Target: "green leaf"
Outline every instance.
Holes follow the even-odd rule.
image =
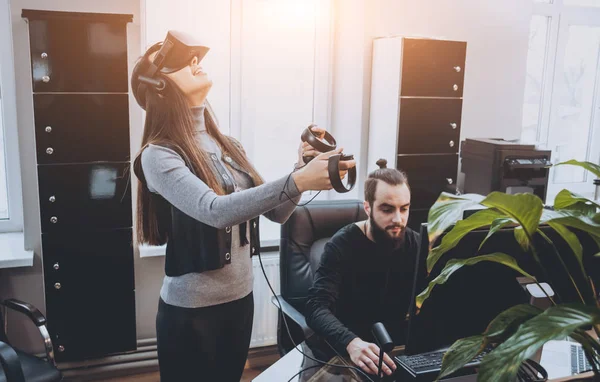
[[[574,331],[582,327],[600,323],[600,311],[597,307],[578,304],[566,304],[552,307],[542,313],[522,324],[514,334],[483,359],[478,376],[478,380],[494,382],[513,382],[522,362],[534,355],[536,351],[548,341],[570,335]]]
[[[515,223],[515,220],[511,218],[498,218],[493,221],[490,227],[490,229],[486,237],[481,243],[479,247],[479,251],[480,250],[490,237],[498,231],[508,225],[512,223]]]
[[[571,160],[563,162],[554,165],[555,167],[561,165],[572,165],[581,167],[593,173],[596,177],[600,178],[600,166],[594,163],[586,161],[582,162],[575,160]]]
[[[466,259],[455,259],[449,260],[445,267],[435,279],[430,282],[426,289],[417,296],[416,303],[417,307],[420,309],[423,303],[430,295],[435,285],[440,285],[445,283],[453,273],[457,271],[466,265],[471,266],[483,261],[489,261],[499,263],[507,266],[517,271],[523,275],[531,278],[535,280],[535,277],[529,274],[520,268],[514,258],[504,253],[494,253],[492,254],[484,255]]]
[[[515,228],[514,233],[515,238],[521,247],[525,252],[528,251],[529,247],[529,239],[525,233],[525,232],[522,227],[519,227]]]
[[[477,204],[484,199],[484,196],[475,194],[454,195],[443,192],[431,208],[428,215],[428,233],[430,246],[432,246],[436,239],[449,227],[462,218],[464,210]]]
[[[587,274],[584,267],[583,260],[583,248],[580,242],[575,233],[571,231],[562,224],[555,221],[550,221],[546,223],[555,230],[567,243],[573,252],[579,264],[585,279],[587,279]],[[556,248],[552,242],[549,243]],[[549,237],[547,240],[550,240]]]
[[[483,350],[484,346],[484,337],[480,335],[470,337],[458,340],[448,349],[444,355],[440,372],[436,380],[447,376],[462,368]]]
[[[600,208],[600,204],[593,201],[580,195],[571,192],[568,190],[564,189],[555,197],[554,208],[557,210],[567,209],[579,212],[583,214],[591,217],[595,215],[598,208]]]
[[[588,233],[599,247],[600,249],[600,221],[595,221],[596,217],[592,218],[576,212],[563,210],[559,211],[551,211],[545,210],[540,222],[541,224],[558,223],[568,227],[570,227],[578,229]]]
[[[485,336],[492,341],[507,338],[515,332],[520,324],[542,313],[543,310],[532,305],[528,304],[521,304],[512,307],[500,313],[488,326],[485,333]]]
[[[535,195],[525,193],[521,194],[511,195],[500,192],[491,192],[480,204],[492,208],[496,208],[501,212],[515,219],[522,226],[529,237],[532,237],[538,226],[543,208],[543,204],[540,198]]]
[[[443,254],[455,247],[463,237],[473,230],[479,228],[490,225],[495,220],[505,216],[498,211],[491,209],[485,209],[477,212],[470,216],[466,219],[458,221],[451,231],[444,236],[440,245],[430,250],[427,259],[427,269],[430,273],[434,266]]]

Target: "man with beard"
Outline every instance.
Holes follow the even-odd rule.
[[[420,235],[407,227],[411,196],[408,181],[405,174],[399,170],[386,168],[386,160],[376,162],[381,168],[371,173],[365,183],[364,206],[368,220],[350,224],[337,232],[326,245],[310,291],[306,309],[307,324],[339,352],[348,354],[353,362],[364,371],[373,374],[377,374],[379,359],[379,349],[374,343],[371,332],[372,324],[382,321],[397,346],[405,343],[407,314],[412,292],[416,259],[419,252]],[[384,355],[383,371],[388,375],[397,367],[388,355]]]

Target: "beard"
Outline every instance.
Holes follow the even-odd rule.
[[[399,248],[403,245],[405,236],[405,227],[398,225],[391,225],[383,228],[378,225],[373,218],[372,214],[370,214],[369,217],[370,228],[371,234],[375,242],[383,246],[387,249],[394,250]],[[387,231],[393,228],[397,228],[401,228],[401,233],[397,236],[393,236]]]

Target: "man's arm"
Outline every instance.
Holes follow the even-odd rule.
[[[308,326],[312,328],[315,332],[323,337],[340,352],[345,352],[348,344],[357,336],[344,325],[339,320],[335,315],[337,301],[339,297],[342,278],[342,268],[343,264],[342,257],[339,247],[331,242],[327,242],[320,263],[314,277],[313,285],[309,290],[309,298],[306,305],[306,318]]]
[[[331,242],[327,242],[319,267],[315,274],[313,285],[309,290],[309,299],[306,306],[306,316],[307,324],[318,334],[322,336],[340,353],[348,353],[352,361],[364,371],[371,374],[376,374],[378,370],[379,352],[377,345],[364,341],[346,327],[335,315],[336,303],[338,299],[342,280],[343,255],[338,246]],[[384,354],[383,372],[389,376],[397,367],[388,355]]]

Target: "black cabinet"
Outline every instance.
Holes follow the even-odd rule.
[[[460,136],[460,125],[462,110],[462,99],[418,98],[406,98],[400,104],[399,126],[398,137],[397,153],[406,154],[457,153]]]
[[[132,19],[129,15],[86,14],[76,13],[23,10],[23,14],[29,21],[30,45],[33,92],[128,92],[126,23]]]
[[[132,227],[132,208],[129,173],[129,162],[120,163],[104,162],[102,163],[89,163],[54,166],[46,165],[38,167],[39,191],[42,232],[83,231],[98,229]]]
[[[403,155],[398,156],[396,167],[406,172],[409,182],[411,190],[411,209],[429,209],[437,199],[441,192],[452,192],[456,181],[458,160],[457,154],[449,154],[447,155],[411,155],[407,156]]]
[[[38,164],[93,162],[98,161],[130,161],[129,117],[128,94],[50,94],[34,94],[35,132]]]
[[[418,231],[422,222],[426,222],[429,209],[442,192],[456,192],[458,157],[461,127],[466,50],[466,42],[415,38],[387,37],[374,40],[369,137],[368,172],[376,168],[375,162],[380,158],[406,172],[411,189],[411,210],[408,225]]]
[[[404,38],[402,48],[402,58],[401,97],[444,97],[459,98],[463,96],[464,73],[464,67],[466,56],[466,42],[426,39]]]
[[[46,307],[48,326],[55,350],[57,361],[72,361],[136,350],[136,328],[132,220],[132,202],[130,182],[130,156],[127,45],[126,24],[132,20],[132,15],[80,13],[24,10],[22,14],[29,24],[38,181]]]

